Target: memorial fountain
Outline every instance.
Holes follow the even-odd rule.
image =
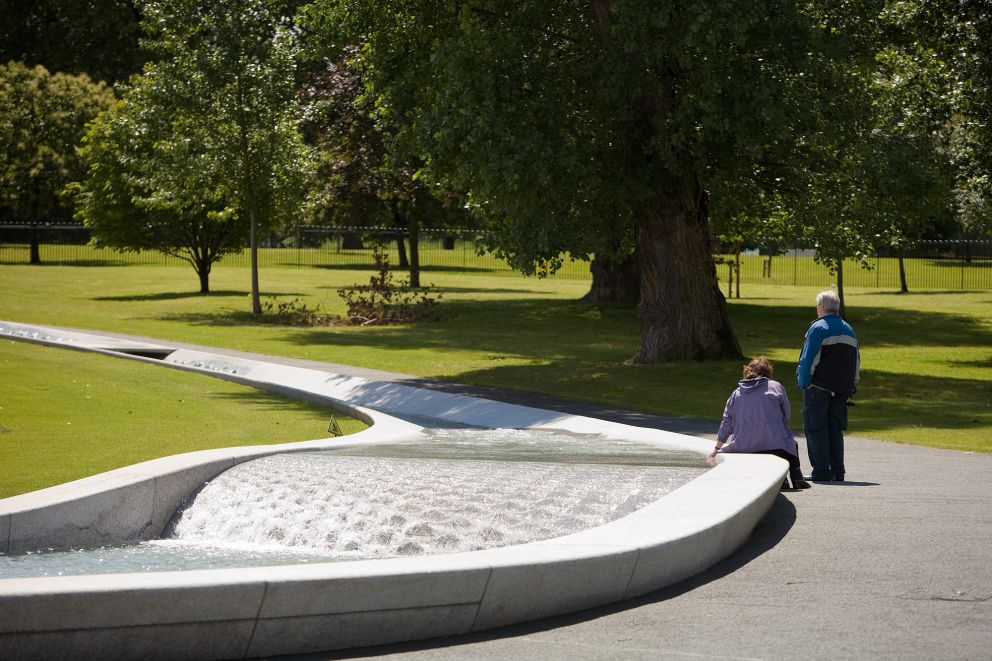
[[[697,573],[734,551],[772,503],[785,472],[785,462],[769,456],[727,456],[709,471],[702,462],[710,443],[682,435],[283,364],[75,330],[0,322],[0,337],[97,352],[204,374],[322,403],[371,423],[368,429],[352,436],[278,445],[203,451],[163,458],[0,501],[0,650],[17,658],[75,655],[228,658],[320,651],[459,634],[591,607],[645,594]]]

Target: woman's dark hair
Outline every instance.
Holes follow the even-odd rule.
[[[757,356],[747,364],[743,366],[743,377],[747,379],[759,377],[764,377],[771,378],[773,375],[773,366],[766,356]]]

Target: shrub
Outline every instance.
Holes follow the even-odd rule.
[[[441,320],[442,314],[439,306],[440,294],[432,295],[429,287],[418,290],[411,289],[408,279],[394,285],[392,274],[389,269],[388,258],[384,251],[377,248],[373,254],[376,271],[368,285],[360,285],[350,289],[341,289],[337,292],[346,303],[348,320],[355,324],[370,325],[432,321]]]

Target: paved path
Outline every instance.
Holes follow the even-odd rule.
[[[314,655],[303,658],[474,659],[553,660],[611,659],[992,659],[992,464],[992,457],[904,446],[863,439],[850,439],[847,445],[850,483],[816,485],[810,491],[782,493],[747,543],[733,556],[694,578],[638,600],[477,635],[335,655]]]
[[[381,658],[401,660],[496,659],[560,661],[623,659],[969,659],[992,660],[992,455],[929,449],[849,437],[846,449],[849,483],[819,484],[807,491],[782,493],[742,549],[706,572],[664,590],[633,601],[475,635],[342,653],[291,657],[296,659]],[[287,360],[291,363],[373,378],[393,379],[436,388],[712,437],[716,423],[663,417],[524,394],[452,385],[367,370]]]

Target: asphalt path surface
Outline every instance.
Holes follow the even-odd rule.
[[[402,660],[495,659],[562,661],[581,659],[927,659],[992,660],[992,456],[914,447],[852,437],[846,443],[849,482],[815,484],[811,490],[781,493],[748,540],[735,554],[699,575],[645,597],[587,611],[481,633],[417,643],[297,658],[382,658]]]
[[[351,651],[288,657],[294,659],[382,658],[409,661],[453,659],[535,661],[675,659],[959,659],[992,660],[992,455],[930,449],[849,436],[846,445],[847,482],[815,484],[811,490],[782,492],[740,550],[703,573],[642,598],[529,623],[469,635]],[[535,406],[713,438],[718,422],[659,416],[520,393],[454,385],[396,374],[265,356],[269,360]],[[803,446],[804,469],[809,468]]]

